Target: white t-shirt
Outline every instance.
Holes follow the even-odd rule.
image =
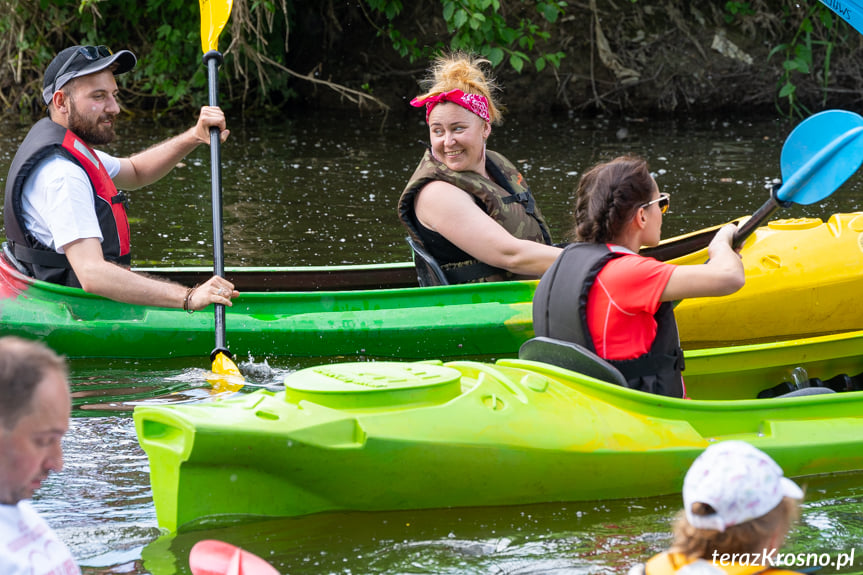
[[[27,499],[15,505],[0,505],[0,572],[4,575],[80,575],[81,571],[66,545],[59,539],[47,523],[38,514]]]
[[[36,165],[24,184],[22,192],[22,215],[27,230],[41,242],[60,253],[64,253],[64,246],[78,239],[91,238],[103,239],[94,207],[93,189],[84,169],[58,152],[44,158]],[[95,151],[110,177],[115,177],[121,168],[119,159],[100,151]]]

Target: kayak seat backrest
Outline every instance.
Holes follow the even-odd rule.
[[[25,275],[30,276],[30,274],[27,270],[17,259],[12,252],[10,247],[7,242],[2,242],[2,251],[4,255],[6,260],[19,272]]]
[[[442,269],[434,257],[418,244],[409,235],[406,239],[412,251],[413,260],[417,273],[418,282],[421,287],[437,286],[442,285],[450,285]]]
[[[545,363],[566,369],[610,383],[627,387],[627,381],[621,372],[607,361],[577,343],[541,336],[525,341],[520,347],[518,357],[520,359]]]

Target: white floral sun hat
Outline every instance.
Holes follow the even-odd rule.
[[[687,520],[694,528],[716,530],[722,532],[727,528],[765,515],[777,506],[785,496],[798,500],[803,498],[803,493],[799,486],[783,475],[783,470],[768,455],[744,441],[730,440],[709,446],[694,462],[685,476],[683,490],[684,508]],[[692,506],[696,501],[710,505],[717,512],[709,515],[693,515]]]

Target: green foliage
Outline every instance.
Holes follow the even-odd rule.
[[[830,59],[834,45],[834,40],[815,40],[815,21],[831,32],[834,30],[834,18],[832,12],[826,7],[817,2],[809,6],[795,33],[790,41],[776,46],[769,52],[768,59],[779,53],[784,56],[777,97],[786,102],[787,109],[777,105],[781,113],[790,116],[797,116],[802,118],[811,114],[810,110],[800,102],[797,94],[798,80],[801,76],[810,76],[814,65],[814,51],[816,47],[823,47],[825,54],[821,70],[823,78],[822,89],[823,98],[826,102],[827,90],[830,73]]]
[[[412,62],[425,59],[432,50],[420,48],[417,39],[407,37],[399,30],[395,26],[393,22],[401,13],[403,9],[403,4],[401,0],[365,0],[369,7],[386,18],[388,24],[383,28],[378,28],[378,35],[387,37],[398,54]]]
[[[220,48],[226,52],[221,77],[220,102],[224,108],[283,107],[298,96],[298,85],[308,81],[335,91],[350,102],[366,102],[374,99],[380,71],[393,64],[390,60],[350,77],[351,86],[344,89],[326,68],[336,63],[351,65],[352,57],[340,61],[347,42],[365,41],[372,29],[407,63],[424,62],[441,50],[463,50],[480,54],[494,64],[528,74],[561,67],[564,55],[559,46],[582,52],[589,43],[589,21],[593,9],[585,2],[568,4],[562,0],[435,0],[419,3],[402,0],[378,0],[303,2],[296,0],[233,0],[232,18],[221,35]],[[130,110],[153,110],[156,116],[169,109],[185,111],[207,103],[207,76],[201,58],[199,1],[195,0],[4,0],[0,16],[0,103],[1,112],[31,117],[42,114],[41,79],[45,68],[58,50],[73,44],[106,44],[113,49],[131,48],[140,59],[134,71],[118,78],[124,106]],[[860,36],[816,0],[782,0],[778,2],[723,0],[710,17],[702,10],[690,24],[711,32],[718,27],[737,27],[745,35],[774,46],[767,60],[780,78],[775,90],[777,107],[784,115],[803,116],[812,108],[813,92],[826,102],[831,72],[850,81],[857,77],[853,58],[832,59],[837,45],[853,54],[860,44]],[[621,39],[634,34],[668,34],[669,25],[660,6],[667,4],[664,0],[631,0],[623,11],[616,2],[600,0],[595,14],[628,14],[638,28],[620,26]],[[581,62],[566,62],[561,78],[578,76]],[[682,0],[673,0],[677,7],[696,5]],[[355,71],[337,67],[338,72],[351,74]],[[299,45],[289,51],[288,40]]]
[[[118,5],[125,18],[111,8],[111,14],[105,13],[100,26],[110,37],[129,38],[115,47],[128,47],[137,53],[139,60],[132,77],[136,89],[148,95],[158,95],[158,105],[167,107],[200,105],[206,103],[206,74],[201,62],[200,15],[198,3],[179,0],[151,0],[133,3],[125,1],[109,0],[111,5]],[[123,28],[128,26],[130,21],[138,24],[133,34],[123,34]],[[108,2],[102,2],[101,6],[107,7]],[[227,45],[223,36],[221,45]]]
[[[728,1],[725,5],[725,9],[724,18],[727,24],[731,24],[736,20],[738,16],[754,15],[755,11],[751,7],[750,2]]]
[[[365,0],[371,9],[386,18],[388,25],[379,32],[389,38],[395,50],[412,62],[429,57],[431,53],[446,47],[452,50],[468,51],[485,56],[495,67],[505,62],[518,72],[522,72],[527,64],[531,64],[540,72],[548,65],[558,67],[564,56],[562,51],[546,52],[539,46],[550,38],[548,24],[555,24],[564,13],[566,2],[557,0],[440,0],[442,8],[441,15],[450,36],[447,47],[440,42],[420,49],[418,39],[406,37],[396,26],[395,21],[404,8],[401,0]],[[512,22],[503,15],[516,15]],[[532,4],[535,14],[531,16],[529,8]]]
[[[206,101],[206,77],[201,63],[199,3],[182,0],[150,0],[143,2],[128,0],[82,0],[75,2],[60,0],[18,0],[9,4],[15,8],[0,18],[0,27],[4,32],[0,41],[0,53],[14,54],[15,65],[21,65],[21,77],[0,74],[0,92],[6,109],[16,108],[24,115],[41,112],[41,77],[49,62],[60,49],[73,44],[107,44],[112,50],[131,49],[138,58],[138,64],[132,72],[118,78],[118,84],[128,87],[121,94],[126,107],[163,107],[196,105]],[[136,90],[127,89],[134,84]]]
[[[208,96],[206,68],[202,64],[200,7],[196,0],[5,0],[8,11],[0,13],[0,56],[6,65],[0,68],[0,111],[30,117],[42,114],[41,81],[45,68],[59,50],[73,44],[107,44],[112,50],[130,49],[138,56],[138,63],[133,71],[118,78],[123,106],[129,110],[153,110],[156,116],[168,110],[188,111],[207,103]],[[286,55],[290,13],[294,6],[293,0],[234,0],[231,18],[220,36],[219,46],[225,57],[221,75],[220,104],[226,109],[236,105],[267,104],[271,98],[281,102],[297,96],[289,85],[291,75],[274,72],[275,67],[262,64],[269,61],[282,66]]]

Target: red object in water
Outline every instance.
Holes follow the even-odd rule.
[[[190,553],[189,562],[193,575],[279,575],[278,571],[263,559],[234,545],[218,540],[201,540],[193,546]]]

